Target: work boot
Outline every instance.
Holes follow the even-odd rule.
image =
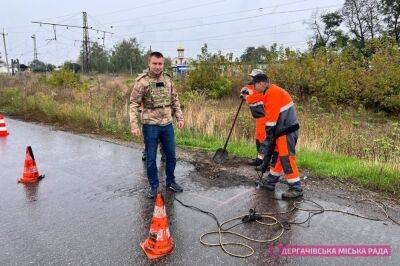
[[[280,183],[285,185],[289,185],[289,184],[284,175],[279,179],[279,181]]]
[[[174,183],[167,184],[166,187],[171,190],[175,192],[179,192],[177,193],[183,192],[183,190],[181,186],[174,182]]]
[[[147,198],[152,199],[153,199],[157,196],[158,190],[158,188],[149,188],[147,192],[146,193]]]
[[[293,183],[289,183],[289,187],[288,191],[283,193],[282,196],[283,199],[292,199],[297,198],[303,196],[303,189],[302,189],[300,181]]]
[[[255,158],[257,159],[250,160],[248,161],[248,165],[253,166],[258,166],[262,164],[263,162],[263,160],[259,158]]]
[[[143,150],[142,155],[142,161],[146,161],[146,156],[147,158],[146,153],[146,152],[147,151]]]
[[[265,179],[261,180],[260,185],[260,187],[265,188],[270,191],[274,191],[275,189],[276,184],[279,180],[280,177],[279,176],[275,176],[271,174],[269,174]]]

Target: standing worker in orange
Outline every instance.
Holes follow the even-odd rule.
[[[164,58],[162,54],[158,52],[152,52],[149,56],[148,62],[149,66],[149,71],[141,74],[136,78],[130,99],[130,115],[131,131],[134,136],[139,136],[141,133],[138,123],[138,113],[141,105],[143,102],[143,108],[141,116],[141,123],[143,126],[143,131],[146,153],[146,163],[147,175],[150,186],[147,196],[152,199],[157,195],[159,186],[158,173],[156,162],[156,157],[158,144],[160,141],[166,156],[166,187],[171,190],[177,192],[181,192],[184,190],[176,183],[174,174],[176,163],[175,137],[173,125],[172,124],[175,117],[180,130],[184,127],[184,120],[177,93],[173,84],[172,78],[164,72]]]
[[[260,150],[261,144],[265,139],[266,136],[265,131],[265,123],[264,106],[262,101],[254,103],[250,103],[247,101],[249,105],[251,113],[253,117],[256,121],[256,129],[255,136],[257,153],[257,157],[254,159],[249,161],[248,164],[252,166],[258,166],[262,164],[263,160],[263,155]],[[243,92],[247,91],[249,95],[250,94],[257,93],[256,89],[255,91],[253,80],[248,85],[240,90]],[[263,74],[263,71],[259,69],[253,69],[249,76],[252,78],[258,74]]]
[[[295,159],[295,149],[298,137],[299,125],[294,104],[291,97],[288,92],[276,85],[271,83],[268,77],[264,74],[258,74],[253,79],[255,89],[258,93],[246,95],[246,92],[242,92],[248,103],[253,104],[262,101],[264,105],[266,139],[261,145],[261,151],[264,155],[263,163],[255,169],[264,173],[270,168],[268,176],[261,181],[261,186],[271,191],[275,191],[275,185],[279,180],[281,175],[284,175],[290,189],[282,194],[282,198],[296,198],[303,195],[303,191],[300,180],[299,171]]]

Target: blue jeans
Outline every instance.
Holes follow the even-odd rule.
[[[160,142],[165,153],[166,159],[166,184],[168,185],[175,182],[175,178],[174,174],[176,163],[175,142],[174,129],[172,123],[164,126],[156,125],[149,125],[147,124],[143,125],[143,134],[144,136],[146,155],[147,153],[146,162],[147,175],[151,188],[156,188],[159,186],[158,173],[156,159],[158,144]]]

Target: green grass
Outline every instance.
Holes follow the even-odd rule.
[[[356,158],[323,152],[302,149],[297,151],[297,161],[300,168],[309,170],[315,176],[336,178],[342,180],[348,180],[368,188],[378,191],[388,192],[399,198],[400,196],[400,172],[390,166],[381,164],[373,164],[365,160]],[[177,131],[177,144],[186,148],[191,148],[195,149],[199,148],[208,151],[214,151],[219,148],[223,147],[225,140],[211,137],[204,136],[186,131],[181,132]],[[242,157],[255,157],[255,143],[232,140],[228,145],[227,149],[230,154]]]
[[[130,133],[129,125],[122,125],[94,110],[85,105],[81,105],[74,103],[65,103],[61,104],[49,97],[40,93],[26,98],[21,97],[21,94],[15,89],[4,89],[0,91],[0,112],[10,115],[27,115],[41,121],[62,124],[60,125],[72,126],[84,131],[93,132],[110,135],[117,138],[132,141],[143,142],[142,138],[133,138]],[[400,199],[400,171],[388,165],[371,163],[366,160],[319,151],[305,150],[298,150],[297,160],[300,168],[309,170],[315,176],[329,177],[344,180],[349,180],[368,188],[378,191],[383,191],[389,193]],[[213,151],[223,147],[225,139],[207,136],[187,130],[176,130],[176,139],[178,146],[191,149],[200,149],[206,151]],[[244,157],[253,157],[256,155],[254,142],[241,141],[231,140],[227,148],[229,154]]]
[[[391,193],[400,198],[400,172],[393,167],[381,164],[374,164],[367,161],[356,158],[345,156],[316,151],[304,150],[300,150],[297,159],[300,167],[311,170],[314,176],[319,176],[337,178],[343,180],[351,180],[359,184],[377,191],[383,191]]]

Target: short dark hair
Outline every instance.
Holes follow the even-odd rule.
[[[151,52],[149,56],[149,59],[154,56],[154,57],[159,58],[163,58],[164,57],[163,54],[157,51],[153,51],[155,52]]]
[[[263,82],[268,82],[269,80],[269,78],[264,74],[258,74],[254,76],[253,79],[253,84]]]

